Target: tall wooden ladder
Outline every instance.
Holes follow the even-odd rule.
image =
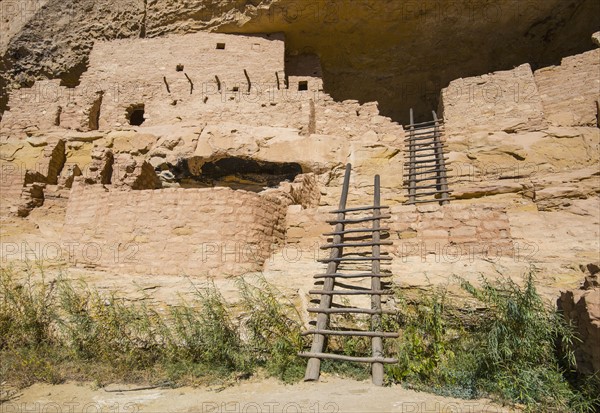
[[[408,189],[408,201],[404,204],[415,204],[437,202],[444,205],[449,203],[452,190],[449,190],[447,175],[449,170],[446,166],[447,159],[444,154],[445,145],[442,140],[443,120],[438,119],[436,112],[432,112],[434,120],[415,124],[413,110],[410,109],[410,124],[408,125],[409,137],[404,141],[408,143],[408,151],[405,164],[404,186]]]
[[[302,333],[306,335],[313,335],[313,341],[310,352],[298,354],[309,359],[305,376],[306,382],[319,380],[321,360],[326,359],[366,363],[371,363],[373,384],[382,385],[384,380],[384,364],[398,362],[392,358],[385,358],[383,354],[383,338],[398,338],[398,333],[382,331],[381,314],[392,314],[396,312],[382,309],[382,296],[392,294],[391,290],[382,288],[382,278],[392,275],[381,271],[381,263],[392,259],[381,252],[381,247],[393,243],[381,239],[387,237],[389,229],[381,227],[381,220],[390,218],[390,215],[382,215],[381,210],[390,208],[380,204],[380,178],[377,174],[374,179],[374,198],[373,205],[348,208],[347,203],[351,171],[351,164],[346,167],[339,208],[331,213],[336,214],[336,219],[327,222],[335,226],[335,231],[323,235],[332,238],[332,242],[320,248],[331,251],[329,258],[318,261],[328,264],[326,273],[313,276],[322,283],[322,290],[311,290],[309,294],[320,295],[319,308],[309,308],[308,312],[317,314],[315,328]],[[370,337],[372,350],[370,356],[360,357],[343,355],[326,352],[326,340],[331,336],[345,336]],[[331,314],[370,314],[370,330],[350,330],[330,325]],[[364,295],[370,296],[370,308],[359,308],[334,302],[334,297]],[[363,281],[370,279],[370,286],[359,285]],[[362,227],[356,228],[356,223]]]

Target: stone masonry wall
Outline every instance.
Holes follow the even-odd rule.
[[[265,197],[245,191],[234,191],[228,188],[202,189],[172,189],[133,191],[110,191],[98,185],[90,186],[75,182],[67,209],[62,244],[77,243],[75,250],[80,254],[75,259],[79,265],[101,267],[130,273],[202,276],[207,275],[239,275],[249,271],[260,270],[265,259],[269,257],[272,245],[277,243],[283,238],[286,206],[275,197]]]
[[[550,123],[557,126],[598,126],[598,108],[597,103],[600,99],[600,48],[585,53],[564,58],[560,66],[555,66],[541,69],[535,72],[535,80],[538,86],[545,114]]]
[[[486,257],[491,259],[513,256],[514,248],[508,216],[504,207],[490,204],[465,205],[461,204],[451,204],[443,206],[435,204],[414,206],[395,205],[390,208],[391,219],[385,221],[383,226],[390,228],[390,238],[393,242],[393,252],[397,257],[418,256],[424,257],[430,254],[442,255],[451,260],[455,255],[459,258],[470,257]],[[288,211],[286,242],[290,244],[297,244],[311,249],[318,239],[323,245],[325,238],[322,234],[331,231],[331,226],[324,222],[333,215],[327,213],[336,207],[321,208],[308,211],[302,210],[297,206],[292,206]]]
[[[282,35],[242,36],[208,33],[196,33],[184,36],[174,36],[153,39],[121,40],[96,44],[90,56],[90,69],[82,75],[81,87],[104,91],[99,128],[106,128],[127,124],[126,111],[131,105],[145,105],[146,122],[157,125],[162,120],[174,121],[188,111],[203,112],[206,105],[210,107],[243,98],[252,103],[284,87],[284,43]]]
[[[509,132],[528,130],[538,130],[545,125],[545,121],[542,104],[531,68],[527,63],[512,70],[496,72],[479,76],[461,79],[450,82],[449,86],[442,90],[441,101],[441,111],[445,120],[449,134],[459,133],[463,130],[479,131],[499,130]]]
[[[435,204],[417,206],[397,206],[391,208],[392,220],[390,226],[393,236],[397,255],[401,257],[414,256],[425,256],[431,254],[440,255],[452,260],[452,257],[487,257],[492,258],[513,256],[513,243],[510,231],[510,223],[504,207],[483,204],[471,205],[451,204],[443,206]]]
[[[43,80],[37,82],[30,88],[17,89],[10,94],[10,109],[3,116],[0,130],[5,133],[9,131],[30,133],[36,131],[54,129],[59,127],[71,129],[87,130],[89,126],[89,109],[94,99],[95,92],[90,94],[83,90],[61,86],[59,80]]]

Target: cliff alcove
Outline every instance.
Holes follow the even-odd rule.
[[[156,1],[120,3],[115,9],[108,0],[86,0],[70,6],[59,0],[48,0],[37,10],[23,10],[18,22],[11,24],[8,34],[16,34],[10,41],[2,44],[3,83],[23,83],[35,78],[58,77],[69,83],[78,78],[77,71],[85,70],[87,58],[95,39],[142,37],[148,38],[206,30],[214,30],[226,33],[286,33],[286,55],[313,53],[321,58],[326,91],[336,100],[355,99],[361,102],[379,101],[381,113],[405,124],[409,107],[425,116],[438,106],[439,93],[451,80],[501,70],[507,70],[524,63],[531,63],[534,69],[560,63],[560,58],[593,49],[589,37],[597,28],[597,17],[600,13],[600,3],[594,0],[528,0],[472,1],[468,0],[384,1],[377,0],[309,1],[280,0],[201,2]],[[0,115],[6,108],[6,99],[0,98]]]
[[[185,188],[220,187],[226,187],[254,192],[260,192],[267,188],[277,187],[282,182],[293,182],[297,175],[303,173],[300,164],[288,162],[279,163],[260,161],[232,156],[206,162],[200,162],[196,159],[182,159],[175,165],[166,165],[167,175],[159,171],[159,176],[168,177],[169,181],[174,182]]]

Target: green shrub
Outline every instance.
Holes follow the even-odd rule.
[[[43,269],[39,267],[41,282],[33,281],[34,268],[28,265],[25,270],[25,276],[18,280],[14,270],[10,268],[0,268],[0,349],[10,348],[15,346],[22,347],[32,347],[51,344],[53,340],[52,326],[56,317],[54,304],[55,296],[55,283],[45,283]]]
[[[83,360],[95,360],[125,369],[146,369],[160,359],[163,350],[161,340],[158,333],[163,322],[158,314],[144,304],[129,303],[124,299],[117,296],[114,292],[104,295],[95,290],[91,290],[85,283],[79,282],[75,287],[71,281],[58,280],[60,317],[59,324],[62,334],[61,338],[77,357]]]
[[[197,289],[195,294],[196,298],[192,306],[184,302],[182,306],[171,307],[170,316],[172,326],[170,331],[164,332],[163,336],[169,338],[169,349],[171,361],[184,360],[205,365],[216,365],[220,370],[228,372],[240,370],[247,371],[249,367],[244,345],[239,335],[238,327],[233,323],[228,304],[213,284],[204,289]]]
[[[297,355],[305,346],[308,342],[301,336],[302,328],[301,317],[293,303],[288,300],[283,299],[284,294],[266,281],[264,277],[260,276],[255,279],[256,285],[251,284],[245,278],[239,278],[237,284],[241,297],[241,307],[248,314],[243,323],[243,328],[248,337],[249,350],[255,362],[259,365],[265,367],[268,373],[287,382],[299,380],[303,375],[305,367],[305,361]]]
[[[104,382],[110,380],[169,382],[184,384],[246,377],[260,369],[287,382],[301,380],[307,361],[296,355],[310,344],[310,337],[302,337],[302,320],[295,306],[261,276],[250,282],[242,277],[236,282],[240,295],[239,316],[213,285],[197,290],[193,300],[161,312],[145,304],[146,300],[130,302],[114,293],[101,293],[83,283],[64,280],[45,281],[43,271],[28,267],[22,275],[11,269],[0,269],[0,380],[25,386],[37,381],[55,383],[68,378]],[[521,287],[508,278],[491,282],[483,278],[479,287],[459,278],[461,287],[477,302],[478,311],[458,310],[443,289],[410,301],[401,295],[397,296],[399,315],[381,317],[384,331],[400,331],[400,339],[384,341],[386,355],[398,357],[399,363],[385,366],[388,382],[400,382],[410,387],[450,396],[469,398],[489,396],[509,402],[524,404],[529,411],[593,412],[600,407],[598,377],[582,377],[574,372],[573,331],[559,314],[542,300],[536,290],[533,275],[528,275]],[[367,337],[331,337],[327,351],[354,356],[370,354],[371,343]],[[369,377],[370,365],[323,360],[322,371],[362,379]],[[366,329],[370,319],[347,314],[332,316],[332,326],[340,322],[353,328]]]
[[[575,412],[593,412],[600,404],[592,391],[593,385],[579,386],[577,379],[571,383],[566,378],[573,369],[575,360],[571,345],[575,339],[573,331],[560,314],[545,303],[537,292],[533,275],[529,273],[521,287],[510,279],[501,279],[491,282],[482,277],[481,286],[477,287],[462,279],[458,279],[462,287],[485,311],[458,314],[447,306],[447,294],[442,290],[420,298],[417,303],[404,304],[397,319],[402,335],[401,339],[391,343],[387,348],[399,358],[399,364],[387,367],[388,379],[393,382],[402,382],[411,387],[433,391],[443,395],[472,398],[486,395],[509,402],[523,404],[528,411],[549,411],[553,409]]]

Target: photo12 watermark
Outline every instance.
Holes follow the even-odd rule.
[[[211,401],[207,402],[203,402],[199,411],[202,413],[337,413],[341,412],[339,405],[332,402],[320,402],[318,401],[306,403],[269,401],[267,402],[216,402]]]
[[[121,403],[115,402],[102,403],[98,402],[77,402],[73,401],[69,402],[31,402],[9,401],[0,404],[0,413],[142,413],[139,404],[132,402]]]
[[[139,245],[135,243],[81,242],[74,241],[52,242],[24,242],[0,242],[0,262],[4,264],[14,260],[48,263],[53,264],[67,264],[72,265],[81,264],[85,265],[114,264],[134,264],[140,261],[139,253],[140,249]]]

